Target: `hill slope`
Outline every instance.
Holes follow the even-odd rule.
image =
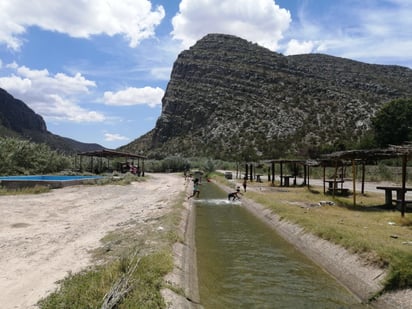
[[[272,158],[282,155],[308,154],[312,149],[325,145],[345,144],[358,140],[370,125],[370,119],[383,103],[397,98],[412,96],[412,69],[396,66],[373,65],[321,54],[311,54],[291,56],[284,56],[234,36],[218,34],[209,34],[199,41],[194,46],[180,54],[174,64],[169,84],[162,102],[162,113],[152,131],[122,148],[131,151],[143,150],[150,155],[160,157],[174,154],[210,156],[215,158],[240,159]]]
[[[73,153],[98,149],[102,149],[103,147],[97,144],[84,143],[50,133],[47,129],[46,123],[41,116],[37,114],[24,103],[23,101],[16,99],[7,92],[0,88],[0,136],[5,137],[13,137],[27,139],[37,143],[44,143],[48,145],[53,149],[68,153]]]

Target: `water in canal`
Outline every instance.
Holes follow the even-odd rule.
[[[196,241],[200,299],[205,309],[256,308],[357,308],[371,308],[367,305],[359,304],[358,300],[335,280],[294,248],[258,219],[237,203],[228,203],[226,194],[213,184],[207,183],[201,186],[201,198],[195,202],[197,215],[196,220]]]

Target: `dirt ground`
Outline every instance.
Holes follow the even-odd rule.
[[[77,272],[92,264],[90,251],[101,246],[100,240],[110,231],[133,224],[137,221],[142,223],[142,229],[149,218],[156,218],[168,212],[173,200],[182,192],[190,189],[181,176],[174,174],[150,174],[145,182],[137,182],[127,186],[108,185],[104,186],[76,186],[53,190],[47,194],[14,196],[0,196],[0,300],[1,308],[11,309],[36,308],[36,302],[57,288],[56,281],[62,279],[70,272]],[[403,309],[411,308],[412,290],[408,290],[385,295],[386,302]],[[189,261],[183,259],[183,255],[177,254],[177,259],[182,259],[180,268]],[[369,189],[377,188],[374,183]],[[332,250],[331,256],[338,254]]]
[[[36,195],[0,196],[0,300],[1,308],[12,309],[38,308],[34,305],[43,297],[57,288],[56,281],[62,279],[70,272],[77,272],[91,264],[90,250],[100,247],[100,241],[108,232],[137,220],[144,224],[148,219],[161,216],[172,203],[179,193],[185,190],[183,177],[173,174],[152,174],[146,177],[146,181],[134,183],[128,186],[111,185],[99,186],[74,186],[53,190],[48,193]]]

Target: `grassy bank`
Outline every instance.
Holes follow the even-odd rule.
[[[309,232],[329,241],[340,245],[361,256],[370,263],[388,268],[389,272],[385,282],[385,289],[390,290],[412,287],[412,214],[408,213],[403,219],[398,211],[384,209],[382,205],[384,201],[384,194],[372,193],[357,196],[357,207],[352,206],[352,196],[331,198],[332,196],[323,194],[323,187],[290,187],[286,188],[272,187],[267,184],[259,184],[253,183],[248,186],[253,189],[248,191],[245,196],[269,208],[283,220],[297,224]],[[319,201],[332,201],[333,205],[320,205]],[[234,186],[221,177],[217,177],[222,183]],[[254,189],[254,185],[259,187]]]
[[[58,290],[39,302],[40,308],[76,308],[80,309],[89,308],[165,308],[166,306],[160,292],[161,288],[165,285],[163,277],[173,269],[172,245],[180,240],[177,233],[180,220],[181,210],[185,194],[181,193],[168,213],[158,218],[149,218],[144,222],[130,222],[125,226],[106,235],[102,240],[102,246],[92,252],[95,266],[76,274],[70,274],[61,282]]]

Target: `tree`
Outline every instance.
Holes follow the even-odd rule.
[[[384,147],[388,146],[390,144],[399,145],[407,141],[412,141],[412,98],[408,99],[400,99],[389,102],[382,107],[372,120],[372,125],[374,132],[377,145]]]

